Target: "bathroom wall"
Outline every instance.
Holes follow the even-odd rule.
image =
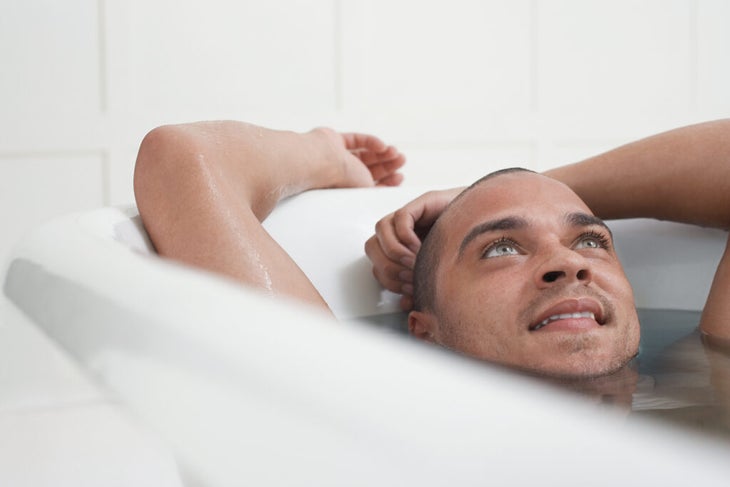
[[[452,0],[445,2],[406,0],[274,0],[270,1],[238,0],[5,0],[0,18],[0,199],[0,259],[23,232],[43,220],[68,211],[132,202],[131,179],[136,147],[148,129],[163,123],[222,118],[243,119],[266,125],[301,130],[326,123],[347,130],[373,131],[408,153],[407,184],[439,187],[466,183],[492,169],[513,165],[542,169],[581,158],[641,136],[680,125],[730,115],[730,2],[719,0]]]

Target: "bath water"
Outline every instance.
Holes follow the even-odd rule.
[[[616,374],[596,379],[573,381],[544,380],[583,396],[601,407],[620,408],[632,416],[667,422],[679,427],[691,429],[730,440],[730,354],[703,345],[698,327],[700,311],[638,309],[641,326],[641,342],[639,355],[632,363]],[[399,334],[408,335],[405,312],[366,317],[363,321]]]

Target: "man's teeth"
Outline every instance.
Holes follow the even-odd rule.
[[[595,315],[591,312],[577,312],[575,313],[559,314],[553,315],[544,320],[535,327],[534,330],[537,330],[541,328],[554,321],[565,319],[576,318],[587,318],[595,320]]]

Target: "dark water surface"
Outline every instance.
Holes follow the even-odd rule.
[[[704,345],[698,327],[701,312],[693,311],[659,310],[639,310],[642,331],[641,350],[636,362],[638,366],[638,383],[632,395],[632,414],[643,415],[676,423],[714,435],[718,435],[730,439],[730,354]]]
[[[598,379],[581,381],[557,382],[559,387],[566,388],[590,399],[603,407],[613,407],[625,409],[633,416],[669,422],[675,425],[730,440],[730,353],[705,346],[698,328],[700,311],[660,310],[638,309],[641,326],[641,342],[639,355],[628,367],[616,374]],[[407,334],[406,313],[394,313],[369,317],[363,321],[401,334]]]

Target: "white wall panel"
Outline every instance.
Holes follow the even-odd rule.
[[[109,161],[109,191],[108,202],[112,205],[126,205],[134,202],[133,185],[133,180],[134,166],[138,149],[136,145],[126,147],[118,147],[114,152]],[[141,142],[141,138],[138,142]]]
[[[503,115],[528,111],[530,104],[530,26],[529,1],[502,1],[458,0],[443,2],[376,0],[363,5],[353,6],[346,3],[343,13],[343,23],[344,105],[345,109],[355,111],[365,126],[381,127],[386,131],[403,137],[434,140],[444,135],[448,138],[455,132],[467,137],[484,135],[486,126],[498,125]]]
[[[322,123],[345,129],[371,131],[398,145],[409,157],[407,184],[440,186],[465,183],[494,168],[516,164],[542,169],[585,157],[618,144],[675,126],[730,114],[730,4],[722,0],[515,0],[454,0],[449,3],[411,0],[275,0],[214,0],[207,2],[160,0],[12,0],[5,3],[0,22],[0,107],[0,184],[17,192],[27,183],[26,201],[39,200],[15,211],[14,224],[24,225],[35,218],[34,204],[46,209],[79,207],[79,200],[121,203],[132,202],[132,171],[138,145],[145,133],[157,124],[204,118],[241,118],[265,125],[303,130]],[[94,188],[67,194],[47,181],[49,190],[36,193],[26,165],[30,161],[44,164],[66,184],[72,176]],[[56,158],[36,154],[91,154],[90,170],[73,156]]]
[[[702,114],[707,118],[730,117],[730,2],[723,0],[703,0],[699,2],[697,15],[698,23],[697,99],[698,106]]]
[[[2,111],[0,118],[0,150],[18,150],[21,145],[36,144],[44,145],[45,132],[66,133],[78,128],[76,123],[97,116],[103,104],[102,69],[100,62],[98,12],[96,0],[70,0],[59,2],[52,0],[36,0],[30,1],[15,0],[4,3],[0,17],[0,59],[3,65],[0,77],[0,91]]]
[[[8,251],[23,233],[41,222],[50,218],[74,211],[99,207],[104,203],[103,186],[103,157],[99,154],[70,154],[54,156],[0,156],[0,220],[4,229],[0,234],[0,261],[4,262]]]
[[[687,0],[617,0],[611,1],[556,0],[548,2],[538,2],[538,107],[549,114],[557,127],[579,136],[618,131],[617,125],[632,133],[645,127],[659,128],[683,117],[691,107],[692,68],[691,49],[691,2]]]
[[[407,153],[408,162],[404,169],[405,183],[412,186],[420,186],[426,188],[447,188],[466,185],[470,184],[490,172],[498,169],[517,166],[531,168],[534,150],[529,143],[499,144],[491,144],[476,144],[457,146],[430,145],[408,148]]]
[[[335,102],[335,11],[332,0],[271,2],[212,0],[204,2],[163,0],[158,1],[137,0],[131,3],[129,53],[132,61],[129,90],[136,110],[156,112],[172,118],[233,116],[246,119],[256,112],[284,113],[333,109]]]

